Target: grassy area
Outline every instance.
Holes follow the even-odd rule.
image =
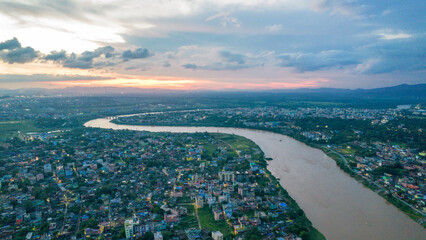
[[[214,216],[210,208],[206,207],[202,208],[198,208],[198,214],[202,228],[203,229],[207,229],[210,231],[219,231],[223,233],[225,239],[231,236],[232,236],[231,228],[228,225],[225,220],[217,221],[214,220]]]
[[[237,156],[235,151],[232,150],[235,150],[248,153],[252,156],[252,160],[258,161],[259,162],[263,161],[264,155],[261,149],[252,141],[248,139],[241,136],[236,135],[224,134],[219,134],[216,133],[212,134],[215,138],[227,144],[233,148],[229,151],[228,155],[232,157],[233,157]]]
[[[208,156],[212,156],[213,154],[214,153],[215,153],[217,149],[217,145],[215,144],[208,143],[204,143],[203,145],[204,149],[204,151]]]
[[[251,152],[253,148],[257,147],[257,145],[251,141],[246,138],[240,136],[227,134],[215,134],[217,133],[213,134],[216,139],[223,141],[230,145],[236,150],[242,151]]]
[[[19,130],[22,133],[32,132],[36,132],[40,130],[40,129],[34,126],[34,122],[30,120],[21,120],[17,121],[6,121],[0,122],[0,130],[1,128],[0,135],[0,139],[12,137],[17,135]]]
[[[188,211],[186,216],[184,216],[179,224],[179,225],[182,229],[193,228],[198,228],[198,223],[195,214],[194,204],[184,204],[186,205],[181,205],[185,207],[186,207]]]
[[[344,155],[349,155],[357,153],[355,152],[357,151],[351,148],[342,148],[340,149],[336,149],[336,151]]]

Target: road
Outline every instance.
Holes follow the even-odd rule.
[[[194,203],[195,213],[198,223],[199,227],[199,229],[202,229],[201,226],[200,220],[198,214],[198,210],[197,205],[196,207]]]

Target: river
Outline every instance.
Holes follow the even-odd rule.
[[[111,123],[109,119],[100,118],[85,123],[86,127],[102,128],[119,130],[124,129],[140,131],[185,133],[202,132],[236,134],[252,140],[264,151],[266,157],[270,157],[274,160],[268,162],[268,168],[275,177],[279,178],[282,185],[297,202],[317,229],[324,234],[328,240],[392,240],[426,240],[426,231],[417,223],[384,199],[349,176],[338,167],[335,162],[320,150],[313,148],[284,135],[263,131],[247,129],[212,127],[178,127],[119,125]]]

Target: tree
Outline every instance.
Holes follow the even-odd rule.
[[[162,232],[163,238],[165,240],[169,240],[173,235],[173,233],[169,231],[164,231]]]
[[[304,240],[310,240],[310,236],[309,235],[306,231],[302,231],[300,234],[300,237]]]
[[[24,207],[27,213],[30,213],[34,211],[35,209],[34,205],[33,205],[31,200],[28,200],[24,202]]]
[[[249,240],[257,240],[262,239],[262,235],[260,231],[257,227],[251,227],[245,232],[244,237],[244,239]]]
[[[154,234],[151,232],[147,232],[142,238],[142,240],[154,240]]]

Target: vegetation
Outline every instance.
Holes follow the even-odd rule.
[[[198,214],[200,221],[200,222],[202,229],[206,229],[210,231],[220,231],[224,235],[224,239],[229,239],[232,235],[232,231],[231,233],[230,227],[226,222],[226,220],[216,221],[211,210],[208,206],[203,207],[205,208],[199,208],[198,210]]]

